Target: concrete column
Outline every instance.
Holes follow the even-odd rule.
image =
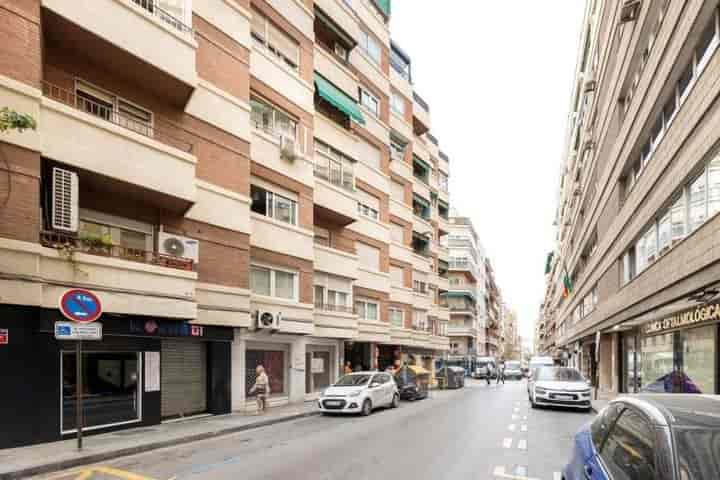
[[[600,341],[600,360],[599,364],[600,388],[600,392],[613,393],[617,392],[617,350],[618,334],[616,333],[602,335]]]
[[[300,403],[304,401],[306,385],[305,383],[306,369],[306,353],[307,339],[304,337],[300,337],[293,340],[290,346],[289,371],[289,403]]]
[[[232,343],[231,357],[232,364],[231,369],[232,411],[238,411],[243,410],[246,402],[245,387],[245,340],[240,337],[240,329],[236,329],[234,342]]]

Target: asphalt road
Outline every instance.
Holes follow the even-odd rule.
[[[559,480],[562,467],[569,456],[573,435],[580,425],[592,418],[594,414],[548,409],[533,410],[529,407],[524,380],[498,386],[472,382],[464,390],[435,392],[430,399],[404,404],[397,410],[377,411],[369,417],[312,417],[233,435],[119,459],[105,465],[129,473],[119,478],[192,480],[215,479],[273,479],[312,480],[336,479],[351,480],[387,478],[402,479],[514,479]],[[77,472],[44,477],[66,480],[80,478]],[[82,479],[118,478],[111,474],[91,474]]]

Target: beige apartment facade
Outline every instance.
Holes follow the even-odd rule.
[[[95,0],[89,1],[24,0],[0,2],[0,28],[6,41],[0,51],[0,105],[34,117],[38,129],[2,133],[0,141],[0,325],[7,343],[0,346],[2,364],[14,366],[3,405],[18,412],[17,421],[5,425],[0,448],[63,438],[74,432],[74,342],[54,339],[54,324],[62,319],[57,300],[73,287],[91,291],[102,305],[103,340],[86,343],[87,394],[113,399],[85,419],[85,427],[96,432],[145,425],[200,413],[226,413],[254,408],[249,393],[257,364],[270,373],[271,405],[307,401],[340,376],[345,362],[373,370],[403,362],[431,367],[448,349],[449,310],[439,301],[447,287],[448,252],[439,242],[448,232],[448,159],[430,132],[429,106],[413,89],[410,57],[389,39],[389,0]],[[38,416],[22,407],[37,396]]]
[[[538,333],[547,353],[581,368],[605,395],[641,391],[718,393],[718,328],[717,301],[719,277],[717,247],[720,180],[717,141],[717,108],[720,33],[717,2],[655,1],[588,1],[569,120],[566,155],[562,168],[557,219],[558,246],[548,263],[548,283]],[[567,275],[573,284],[568,296],[563,296],[563,278]]]

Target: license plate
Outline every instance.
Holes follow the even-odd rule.
[[[328,406],[339,406],[343,403],[341,401],[333,400],[328,400],[323,403]]]
[[[570,395],[555,395],[554,398],[560,400],[574,400],[574,396]]]

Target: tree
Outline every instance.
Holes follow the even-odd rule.
[[[3,133],[9,130],[15,130],[22,132],[27,129],[35,130],[37,127],[36,121],[29,115],[19,113],[7,107],[3,107],[0,111],[0,133]]]

